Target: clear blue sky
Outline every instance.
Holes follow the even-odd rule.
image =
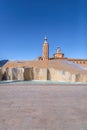
[[[60,46],[62,51],[65,55],[65,57],[85,58],[86,60],[87,56],[87,4],[86,0],[0,0],[0,59],[19,60],[25,59],[23,60],[32,59],[36,59],[37,57],[42,55],[42,46],[45,34],[47,36],[49,44],[50,54],[51,58],[56,51],[56,48]]]

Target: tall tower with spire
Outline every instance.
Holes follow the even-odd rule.
[[[43,60],[48,60],[49,58],[49,47],[46,36],[45,36],[43,45],[42,50],[42,56]]]

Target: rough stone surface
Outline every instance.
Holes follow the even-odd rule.
[[[24,68],[24,71],[23,68],[24,67],[18,68],[14,68],[11,70],[10,68],[4,69],[6,68],[1,69],[3,70],[3,74],[2,74],[3,79],[6,79],[6,73],[7,75],[7,79],[18,80],[47,80],[61,81],[68,82],[87,82],[87,67],[84,67],[80,65],[64,60],[56,60],[50,61],[52,60],[48,60],[44,61],[37,61],[21,62],[23,63],[18,62],[14,63],[14,61],[12,66],[18,66],[16,65],[22,66],[20,65],[24,66],[25,62],[27,67]],[[9,64],[11,65],[11,61]],[[23,75],[23,70],[24,72],[24,73]]]
[[[22,68],[12,68],[12,79],[15,80],[24,80],[24,69]]]
[[[1,75],[2,79],[3,80],[7,80],[6,71],[6,69],[5,68],[1,68],[1,72],[2,76]]]
[[[76,78],[75,74],[70,74],[72,73],[62,70],[58,70],[53,68],[49,68],[48,71],[48,80],[58,81],[71,82],[75,82],[76,80],[76,79],[75,76]]]
[[[7,80],[13,80],[13,78],[12,75],[13,77],[12,72],[12,68],[7,68],[6,70]]]
[[[34,80],[47,80],[47,68],[33,68]]]
[[[47,71],[48,73],[47,68],[41,68],[40,71],[39,76],[39,80],[47,80]]]
[[[87,85],[81,84],[74,85],[70,84],[48,85],[41,84],[37,85],[29,84],[25,84],[21,83],[23,84],[12,84],[0,85],[0,130],[87,130]]]
[[[76,75],[76,81],[79,82],[87,82],[87,74],[81,73],[80,73]]]
[[[26,67],[25,69],[24,67],[24,80],[33,80],[33,68]]]

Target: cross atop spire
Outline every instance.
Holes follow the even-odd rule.
[[[49,43],[47,41],[47,37],[45,35],[44,42],[45,43]]]

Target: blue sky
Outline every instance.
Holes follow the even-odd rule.
[[[61,47],[61,51],[65,54],[65,57],[78,58],[87,58],[87,8],[87,4],[86,0],[0,0],[0,59],[19,60],[21,60],[36,59],[37,57],[42,55],[42,45],[44,40],[44,36],[46,35],[48,39],[49,45],[50,56],[51,58],[56,51],[56,48],[60,46]]]

